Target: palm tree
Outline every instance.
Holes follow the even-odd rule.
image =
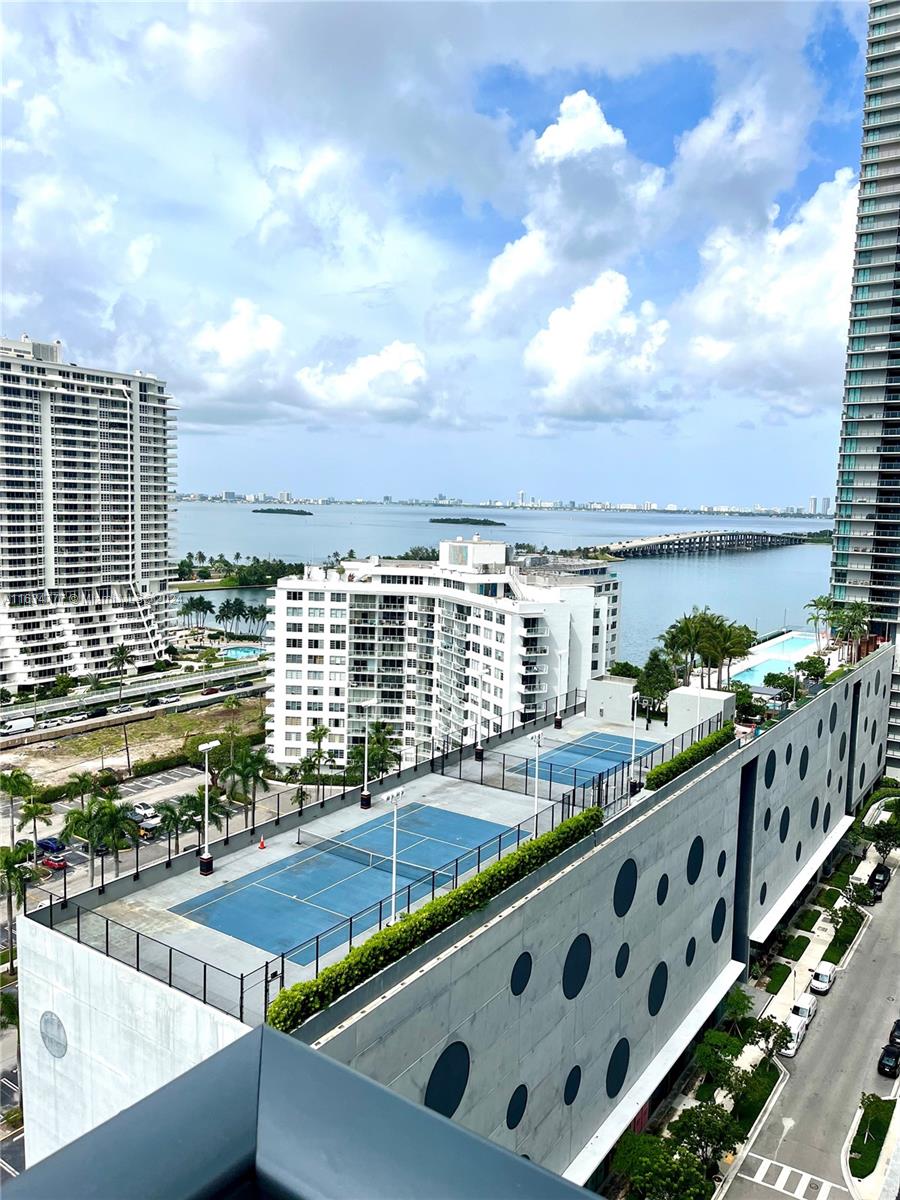
[[[308,731],[307,738],[315,744],[315,749],[311,750],[305,760],[310,770],[316,777],[316,785],[317,799],[321,800],[322,778],[322,767],[335,767],[335,761],[329,750],[321,745],[331,732],[328,726],[322,724],[314,727]]]
[[[102,810],[100,806],[109,801],[92,794],[82,809],[70,811],[66,816],[60,837],[62,841],[69,842],[74,839],[82,841],[86,844],[89,863],[89,884],[93,888],[95,873],[95,847],[104,841],[105,832],[102,826]]]
[[[207,617],[215,612],[215,607],[213,603],[204,597],[197,597],[195,608],[199,616],[199,624],[205,627]]]
[[[82,771],[71,776],[67,784],[67,794],[72,799],[78,798],[83,811],[85,804],[84,795],[91,792],[94,786],[94,777],[90,772]]]
[[[51,824],[51,818],[53,814],[53,806],[36,798],[31,798],[21,807],[17,828],[20,832],[30,823],[32,827],[35,864],[37,863],[38,850],[37,846],[38,836],[37,827],[38,821],[45,825]]]
[[[84,676],[84,680],[88,684],[91,691],[99,691],[102,687],[102,683],[101,676],[97,673],[90,673]]]
[[[135,660],[135,656],[130,648],[124,644],[121,644],[112,648],[110,652],[109,659],[110,666],[117,670],[119,678],[119,702],[121,703],[122,697],[124,673],[127,667],[134,664]]]
[[[233,775],[240,780],[241,789],[245,798],[249,795],[252,811],[252,822],[255,827],[255,809],[258,785],[265,782],[264,774],[269,765],[263,750],[244,746],[240,749],[232,766],[226,769],[229,775]],[[245,809],[245,828],[247,814]]]
[[[175,852],[177,856],[180,852],[180,835],[185,829],[184,816],[177,801],[168,800],[158,803],[155,807],[160,820],[160,829],[168,835],[174,835],[175,841]]]
[[[118,879],[120,871],[120,855],[121,843],[125,838],[133,842],[139,837],[139,824],[131,815],[131,806],[129,802],[104,797],[98,800],[98,822],[103,841],[112,848],[115,865],[115,874]]]
[[[390,772],[400,761],[400,755],[396,749],[397,741],[393,728],[387,723],[383,721],[373,721],[370,726],[368,755],[370,775],[381,777]]]
[[[30,774],[18,767],[13,767],[7,772],[0,773],[0,792],[7,796],[9,804],[10,833],[9,837],[10,845],[14,843],[15,829],[15,811],[14,806],[16,798],[26,798],[32,795],[34,791],[34,782]]]
[[[193,829],[198,831],[198,837],[202,839],[202,829],[206,802],[204,785],[200,785],[196,792],[183,795],[177,799],[178,810],[182,831],[186,832]],[[226,814],[226,810],[221,798],[216,795],[213,789],[210,789],[208,805],[209,823],[220,831]],[[178,844],[176,839],[176,854],[178,851]]]
[[[731,668],[734,660],[744,658],[749,652],[755,639],[754,631],[748,626],[729,622],[726,627],[723,648],[725,652],[727,669],[726,686],[730,686],[731,680]]]
[[[240,754],[234,761],[220,770],[219,779],[225,781],[227,798],[230,803],[244,806],[244,829],[248,827],[251,784],[251,771]]]
[[[683,674],[682,681],[684,687],[688,685],[692,668],[699,649],[699,645],[703,630],[702,614],[696,605],[690,614],[685,614],[670,626],[660,637],[665,650],[672,660],[683,664],[682,670]]]
[[[229,736],[229,766],[233,765],[234,761],[234,739],[239,731],[236,722],[232,719],[226,724],[225,729]],[[236,695],[229,695],[222,703],[222,708],[232,714],[240,710],[242,704]]]
[[[13,959],[14,914],[24,901],[27,885],[38,878],[38,871],[28,860],[28,850],[24,847],[0,847],[0,894],[5,894],[7,907],[7,942],[10,967]]]
[[[843,606],[837,613],[837,623],[842,637],[847,641],[851,648],[851,661],[855,662],[858,658],[860,640],[867,634],[872,615],[872,608],[868,603],[861,601],[853,601]]]
[[[701,663],[707,667],[710,674],[712,667],[717,667],[717,688],[722,689],[722,670],[727,657],[728,637],[728,627],[725,619],[717,614],[705,613],[701,625],[701,633],[698,647],[701,657]],[[709,674],[706,684],[711,687]]]
[[[16,993],[11,991],[1,991],[0,996],[0,1030],[15,1028],[16,1032],[16,1047],[17,1073],[19,1093],[19,1107],[22,1107],[22,1083],[21,1050],[18,997]]]
[[[816,641],[816,650],[818,655],[821,649],[821,642],[820,635],[822,626],[828,626],[831,620],[833,612],[833,604],[830,596],[822,594],[814,598],[803,606],[810,613],[806,623],[814,626]]]

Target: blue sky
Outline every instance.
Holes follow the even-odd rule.
[[[3,156],[3,333],[62,339],[74,361],[151,371],[167,379],[180,407],[179,486],[185,490],[282,490],[304,495],[456,494],[475,499],[514,495],[681,503],[796,503],[833,492],[855,208],[866,5],[689,2],[556,3],[7,4],[4,9]]]

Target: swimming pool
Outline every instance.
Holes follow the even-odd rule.
[[[797,654],[801,654],[805,655],[814,652],[815,648],[815,637],[807,635],[791,635],[773,646],[774,650],[792,655]]]
[[[266,649],[262,646],[241,646],[224,649],[220,653],[220,657],[224,659],[241,659],[259,656]]]
[[[770,673],[793,673],[794,661],[774,658],[765,660],[732,676],[732,681],[738,681],[752,687],[757,686],[763,686],[765,676]]]

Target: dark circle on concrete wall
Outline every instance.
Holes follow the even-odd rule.
[[[519,1084],[512,1094],[508,1103],[506,1118],[507,1127],[511,1130],[516,1128],[520,1123],[524,1115],[528,1098],[528,1088],[523,1084]]]
[[[759,902],[761,906],[765,903],[767,892],[767,883],[763,882],[760,889],[759,898]]]
[[[764,816],[763,826],[765,831],[768,831],[771,823],[771,817],[772,815],[770,807],[767,807]]]
[[[837,706],[834,702],[831,707],[829,718],[829,728],[831,732],[834,732],[837,721]]]
[[[879,746],[877,754],[877,763],[880,767],[882,761],[883,755],[883,747]]]
[[[880,669],[876,671],[875,682],[875,688],[877,693],[880,686],[881,678],[880,673]]]
[[[717,875],[721,878],[724,873],[727,861],[727,854],[723,849],[718,856],[717,867]]]
[[[871,692],[871,682],[867,682],[866,689],[866,695],[868,698]]]
[[[817,736],[820,740],[823,732],[823,721],[819,718],[817,729]]]
[[[617,978],[622,978],[627,968],[630,957],[630,948],[627,942],[621,945],[617,953],[615,963],[615,973]]]
[[[613,899],[614,911],[619,918],[624,917],[629,910],[633,901],[636,889],[638,872],[636,862],[630,857],[624,862],[620,868],[615,882]]]
[[[831,803],[826,803],[823,813],[822,825],[823,833],[827,833],[830,825],[831,815]]]
[[[793,750],[792,743],[788,743],[785,753],[785,761],[788,766],[792,759]]]
[[[809,752],[808,747],[804,747],[801,753],[799,765],[799,776],[802,781],[805,778],[808,770],[809,756]]]
[[[586,980],[591,960],[591,943],[587,934],[581,933],[573,941],[568,951],[563,970],[562,986],[565,997],[570,1000],[576,997],[582,989]]]
[[[663,905],[667,897],[669,886],[669,879],[667,874],[663,873],[660,877],[657,887],[656,897],[658,905]]]
[[[847,736],[845,731],[841,735],[839,746],[839,760],[843,761],[846,752],[847,744]]]
[[[832,770],[829,768],[826,778],[826,786],[830,787],[831,785],[833,774]]]
[[[720,898],[717,902],[714,910],[711,925],[711,937],[713,942],[717,943],[720,939],[724,930],[726,915],[726,903],[724,898]]]
[[[470,1056],[468,1048],[462,1041],[456,1041],[445,1047],[432,1069],[425,1092],[424,1105],[429,1108],[449,1118],[454,1115],[464,1095],[468,1081],[470,1068]]]
[[[699,876],[702,868],[704,856],[704,843],[702,837],[698,835],[694,839],[690,847],[687,860],[686,874],[688,883],[693,886]]]
[[[841,775],[838,781],[838,789],[839,793],[843,793],[844,783],[843,776]]]
[[[693,963],[696,951],[696,939],[692,936],[688,942],[685,953],[685,963],[689,968]]]
[[[516,960],[511,973],[510,988],[513,995],[518,996],[522,994],[529,982],[533,964],[531,954],[523,951]]]
[[[848,698],[849,694],[849,683],[847,683],[846,685],[845,683],[844,693],[844,697],[845,701]]]
[[[863,727],[865,733],[868,729],[869,719],[867,716],[864,721],[864,725]]]
[[[779,838],[782,844],[786,841],[790,826],[790,810],[788,806],[785,806],[780,817],[779,832]]]
[[[801,859],[802,853],[802,842],[798,840],[795,851],[795,858],[798,863]]]
[[[770,750],[767,756],[764,769],[764,781],[767,788],[771,787],[775,777],[777,761],[776,760],[776,755],[774,750]]]
[[[576,1065],[570,1071],[567,1076],[564,1087],[564,1101],[565,1105],[569,1106],[573,1103],[577,1096],[580,1086],[582,1074],[580,1066]]]
[[[668,980],[668,970],[666,962],[660,962],[654,970],[648,990],[648,1011],[651,1016],[656,1016],[662,1007],[666,995]]]
[[[606,1076],[606,1090],[609,1098],[613,1098],[619,1094],[625,1081],[630,1063],[630,1044],[626,1038],[622,1038],[617,1043],[610,1056]]]
[[[877,722],[873,720],[872,726],[871,735],[871,741],[874,746],[877,734]]]
[[[60,1058],[65,1056],[68,1046],[66,1030],[61,1020],[56,1013],[50,1010],[46,1010],[42,1014],[40,1020],[40,1033],[44,1046],[53,1057]]]
[[[859,785],[861,789],[864,784],[866,773],[866,767],[864,763],[860,768],[859,775]]]
[[[816,796],[812,803],[810,811],[810,824],[811,830],[815,828],[818,821],[820,803],[818,795]]]

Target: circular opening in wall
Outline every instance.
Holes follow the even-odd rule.
[[[523,1084],[519,1084],[512,1094],[508,1103],[506,1118],[507,1127],[511,1130],[515,1129],[520,1123],[524,1115],[528,1098],[528,1088]]]
[[[630,957],[630,948],[628,943],[623,943],[620,947],[617,953],[615,963],[615,971],[616,977],[621,979],[626,972]]]
[[[781,843],[785,843],[790,827],[790,811],[788,806],[785,806],[780,817],[779,830],[779,838]]]
[[[844,783],[843,776],[840,776],[838,782],[838,791],[840,795],[843,791],[844,787]]]
[[[582,1073],[580,1066],[576,1065],[570,1071],[567,1076],[564,1087],[564,1101],[565,1105],[570,1106],[576,1098],[580,1087]]]
[[[666,872],[660,876],[657,887],[656,896],[657,903],[660,907],[664,904],[667,897],[669,886],[669,878]]]
[[[847,735],[845,731],[841,735],[839,746],[839,760],[843,761],[846,752],[847,744]]]
[[[696,939],[692,936],[688,941],[685,953],[685,963],[689,968],[693,963],[696,951]]]
[[[760,889],[759,896],[759,904],[764,905],[766,899],[767,893],[767,883],[763,882]]]
[[[848,698],[849,694],[849,684],[847,683],[844,688],[844,697],[845,701]]]
[[[869,697],[871,690],[871,683],[867,681],[866,688],[866,694],[867,698]]]
[[[765,811],[763,823],[764,830],[768,831],[770,827],[772,814],[770,806]]]
[[[510,988],[513,995],[518,996],[522,994],[529,982],[533,964],[532,955],[528,952],[522,952],[516,960],[511,973]]]
[[[583,988],[589,969],[591,958],[591,943],[586,933],[580,933],[571,944],[564,963],[562,984],[565,997],[570,1000],[575,998]]]
[[[864,732],[867,732],[869,723],[869,719],[867,716],[864,721],[864,723],[863,728]]]
[[[872,724],[871,737],[871,741],[874,746],[877,734],[877,722],[873,720]]]
[[[717,867],[717,875],[721,878],[724,873],[727,861],[727,854],[723,849],[718,856]]]
[[[795,859],[798,863],[800,861],[802,854],[802,842],[798,840],[795,851]]]
[[[826,803],[823,812],[822,827],[823,833],[827,833],[830,826],[831,814],[831,803]]]
[[[764,769],[764,780],[766,788],[770,788],[775,778],[777,762],[776,755],[774,750],[770,750],[767,756]]]
[[[629,858],[620,867],[614,887],[613,904],[616,915],[621,918],[625,916],[631,907],[635,894],[638,874],[635,859]]]
[[[859,773],[859,787],[862,788],[864,784],[866,775],[866,767],[864,763],[860,768]]]
[[[48,1010],[41,1015],[40,1022],[40,1033],[44,1046],[54,1058],[63,1058],[67,1051],[67,1036],[66,1031],[61,1020],[55,1012]]]
[[[880,745],[877,754],[877,764],[880,766],[882,762],[883,754],[883,749]]]
[[[720,939],[724,930],[727,909],[724,898],[720,898],[717,902],[713,912],[711,924],[711,937],[713,942],[717,943]]]
[[[833,773],[830,768],[827,773],[826,780],[826,786],[830,788],[832,780]]]
[[[833,703],[830,710],[829,719],[829,728],[832,733],[835,730],[837,721],[837,707],[836,703]]]
[[[881,678],[880,669],[876,671],[875,682],[875,688],[877,693],[880,686]]]
[[[811,805],[809,821],[811,829],[815,828],[818,821],[820,803],[818,795],[816,796]]]
[[[668,970],[666,962],[660,962],[654,970],[648,992],[648,1011],[650,1016],[657,1016],[664,1002],[668,983]]]
[[[452,1043],[443,1050],[432,1069],[425,1092],[424,1102],[425,1106],[449,1118],[455,1114],[463,1097],[468,1082],[470,1067],[470,1055],[467,1047],[461,1040]]]
[[[809,756],[809,751],[805,745],[801,753],[799,764],[799,776],[801,780],[805,779],[808,770]]]
[[[819,719],[817,727],[817,738],[821,739],[823,732],[823,720]]]
[[[611,1053],[607,1068],[606,1081],[606,1089],[608,1097],[612,1099],[619,1094],[626,1079],[630,1060],[630,1044],[627,1038],[622,1038],[618,1042]]]
[[[785,761],[787,765],[790,765],[792,759],[793,751],[792,743],[788,743],[785,753]]]
[[[699,877],[702,868],[704,856],[704,843],[702,837],[698,835],[694,839],[690,847],[687,860],[686,874],[689,885],[693,885]]]

